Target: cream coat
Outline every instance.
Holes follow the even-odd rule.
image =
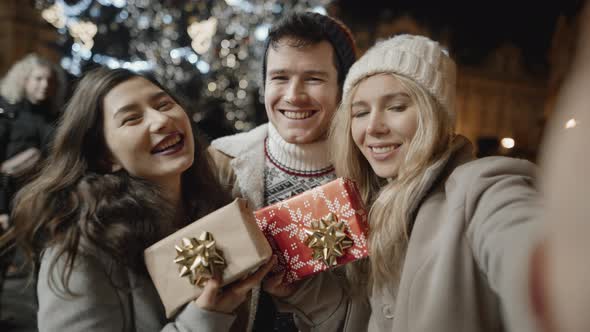
[[[232,327],[237,318],[233,315],[204,310],[191,303],[187,304],[173,319],[167,321],[162,303],[152,282],[147,275],[137,275],[129,270],[118,265],[104,255],[94,256],[78,254],[71,275],[68,285],[72,294],[66,294],[61,279],[65,260],[63,256],[57,260],[52,271],[51,265],[58,254],[57,248],[48,248],[42,255],[37,286],[39,309],[37,314],[39,332],[62,332],[73,331],[96,332],[130,331],[145,332],[194,332],[243,331],[243,325]]]
[[[310,330],[325,331],[331,330],[358,331],[430,331],[445,332],[512,331],[523,332],[536,330],[529,303],[527,272],[527,259],[535,241],[539,211],[536,191],[533,187],[535,166],[527,161],[495,156],[472,161],[471,144],[460,136],[455,142],[453,155],[447,163],[431,170],[429,178],[421,193],[423,198],[415,209],[415,220],[397,293],[391,290],[373,289],[369,299],[371,310],[351,310],[350,301],[340,283],[328,272],[305,282],[296,294],[282,301],[310,326]],[[389,288],[395,289],[397,285],[392,284]]]

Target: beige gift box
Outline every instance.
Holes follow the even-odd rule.
[[[174,261],[177,256],[175,245],[181,245],[182,238],[198,238],[202,232],[207,231],[213,236],[217,248],[221,250],[226,264],[222,277],[222,284],[226,285],[242,278],[253,272],[270,258],[272,254],[271,248],[264,235],[257,226],[253,213],[244,199],[236,199],[231,203],[217,210],[181,229],[151,246],[144,251],[144,256],[147,269],[163,303],[168,318],[172,317],[183,305],[196,298],[201,294],[202,288],[197,285],[191,284],[188,278],[179,276],[180,267]]]

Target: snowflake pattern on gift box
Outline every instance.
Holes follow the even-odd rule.
[[[367,245],[367,240],[365,236],[360,236],[350,231],[350,229],[349,229],[347,235],[348,233],[351,239],[352,239],[354,243],[354,247],[349,251],[357,258],[362,258],[360,257],[365,256],[368,254]],[[362,251],[357,248],[364,248]],[[349,228],[348,223],[345,227]]]
[[[286,270],[285,280],[289,283],[291,283],[302,279],[299,271],[306,267],[310,267],[314,273],[322,271],[327,269],[322,262],[314,260],[300,261],[300,257],[299,253],[292,256],[291,257],[288,250],[283,250],[281,257],[278,262],[283,264],[287,267]],[[281,269],[281,273],[282,271],[285,269]]]
[[[326,270],[327,269],[323,262],[316,260],[310,260],[306,262],[312,269],[312,270],[314,273]]]
[[[367,251],[365,250],[362,251],[356,248],[352,248],[349,252],[356,258],[359,259],[366,256]]]
[[[309,210],[308,212],[304,214],[299,207],[295,210],[288,209],[289,213],[291,219],[292,225],[297,225],[297,227],[293,232],[289,233],[289,238],[292,238],[303,230],[304,231],[303,227],[300,226],[305,225],[306,225],[310,223],[312,219],[312,214]]]
[[[300,279],[300,278],[296,271],[304,267],[307,263],[300,261],[300,255],[298,254],[290,256],[288,251],[284,250],[281,255],[282,261],[286,264],[283,266],[288,266],[287,271],[285,278],[289,284]]]
[[[264,232],[267,230],[268,226],[268,221],[266,217],[262,218],[255,218],[257,225],[259,228],[260,229]]]
[[[299,225],[295,224],[289,224],[283,227],[278,226],[278,224],[275,220],[275,222],[270,223],[266,229],[266,232],[270,233],[273,237],[281,233],[288,233],[290,238],[295,236],[295,234],[297,234],[299,230]]]

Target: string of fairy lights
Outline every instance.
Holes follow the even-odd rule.
[[[296,10],[311,10],[323,13],[330,0],[128,0],[35,0],[44,20],[53,25],[59,34],[58,43],[63,51],[61,66],[72,75],[79,76],[90,66],[98,64],[114,68],[125,68],[138,71],[150,71],[163,83],[190,101],[217,100],[221,102],[226,121],[238,131],[249,130],[255,126],[255,108],[261,97],[261,62],[263,42],[271,25],[285,13]],[[198,110],[193,117],[197,122],[204,116]]]

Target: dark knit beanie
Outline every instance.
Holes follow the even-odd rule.
[[[357,59],[357,49],[351,32],[342,22],[328,16],[312,12],[296,12],[285,17],[279,21],[272,27],[266,40],[264,46],[262,77],[263,86],[265,86],[268,48],[271,46],[271,43],[276,42],[285,37],[293,37],[299,40],[313,44],[326,40],[331,44],[336,55],[337,61],[335,65],[338,73],[338,83],[341,88],[350,68]]]

